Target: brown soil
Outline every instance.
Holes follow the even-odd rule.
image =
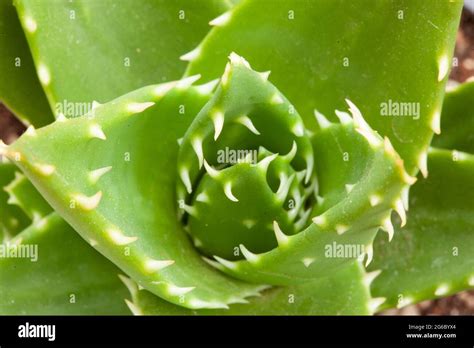
[[[12,143],[18,136],[22,134],[25,129],[24,125],[17,120],[14,116],[4,105],[0,103],[0,138],[7,144]]]
[[[450,78],[459,82],[463,82],[474,77],[474,14],[464,9],[461,20],[460,29],[458,32],[456,43],[455,56],[458,61],[458,65],[453,67]]]

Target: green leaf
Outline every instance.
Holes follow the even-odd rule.
[[[227,0],[230,6],[234,6],[238,4],[241,0]]]
[[[389,137],[397,151],[405,161],[406,168],[412,175],[417,167],[424,168],[425,155],[433,133],[438,131],[442,98],[451,60],[460,13],[463,1],[389,0],[372,1],[322,0],[305,0],[299,1],[278,0],[274,1],[242,1],[229,12],[212,22],[216,26],[198,47],[197,53],[186,71],[189,76],[200,72],[207,81],[220,75],[229,54],[233,51],[247,58],[257,71],[271,70],[270,79],[295,106],[310,129],[316,128],[312,121],[313,108],[333,119],[334,109],[344,108],[344,99],[348,98],[361,108],[362,113],[372,128]],[[413,109],[410,116],[383,116],[384,105],[390,103],[414,103],[414,108],[420,107],[419,117]]]
[[[79,116],[90,110],[92,101],[105,102],[130,91],[146,85],[159,83],[179,78],[185,69],[186,62],[178,60],[180,56],[199,42],[208,30],[207,22],[229,7],[224,0],[201,1],[197,0],[180,0],[176,1],[162,0],[153,1],[145,0],[102,0],[98,1],[80,0],[72,2],[51,0],[39,2],[35,0],[16,0],[16,6],[31,49],[40,80],[56,116],[61,113],[68,117]]]
[[[371,299],[367,284],[372,275],[367,275],[363,267],[357,261],[353,263],[328,277],[295,286],[275,288],[264,291],[261,296],[248,299],[249,303],[231,305],[229,309],[219,310],[206,309],[200,310],[191,310],[176,306],[162,300],[145,290],[140,290],[131,283],[129,288],[132,295],[132,301],[127,303],[135,314],[146,315],[357,315],[373,314],[373,306],[377,304],[378,299]]]
[[[189,233],[194,236],[198,227],[200,244],[208,247],[209,241],[201,237],[206,236],[214,242],[215,257],[221,270],[246,282],[279,285],[291,285],[326,276],[337,268],[366,253],[370,263],[373,237],[380,226],[392,228],[389,216],[392,207],[404,217],[405,211],[400,196],[404,186],[414,181],[404,170],[401,161],[388,140],[384,140],[368,126],[356,106],[348,102],[353,117],[346,113],[339,113],[341,123],[330,123],[320,114],[316,115],[323,128],[310,139],[297,112],[292,110],[288,100],[258,72],[253,71],[245,60],[232,53],[219,86],[212,99],[196,117],[183,138],[178,159],[178,169],[183,193],[187,181],[189,194],[209,196],[204,201],[192,200],[192,206],[184,207],[190,214]],[[296,148],[292,165],[296,170],[308,173],[307,178],[318,177],[320,196],[317,203],[309,200],[311,222],[299,233],[278,229],[273,222],[277,217],[270,207],[281,205],[283,200],[271,191],[266,181],[270,167],[261,160],[257,165],[241,164],[220,170],[210,169],[207,163],[216,164],[215,159],[218,149],[251,149],[261,145],[273,154],[266,159],[278,161],[278,153],[290,154],[294,143]],[[263,201],[267,206],[255,220],[269,226],[268,231],[256,229],[253,234],[259,233],[274,243],[274,247],[256,250],[256,242],[244,235],[248,228],[245,223],[246,214],[259,212],[258,207]],[[347,257],[328,257],[328,249],[333,245],[354,246],[355,251]],[[245,259],[234,261],[226,259],[241,239],[240,249]],[[250,131],[240,123],[243,114],[259,133]],[[314,195],[318,193],[316,185],[305,187],[302,177],[300,185]],[[214,209],[211,218],[205,216],[210,214],[207,209]],[[222,123],[214,122],[222,116]],[[276,240],[283,233],[283,240]],[[313,174],[313,164],[317,174]]]
[[[9,107],[24,124],[31,124],[38,127],[48,124],[54,120],[45,95],[37,78],[33,61],[22,29],[11,0],[0,0],[0,77],[0,101]]]
[[[276,181],[272,192],[268,179],[277,164],[293,175],[294,188],[303,196],[303,188],[310,195],[315,186],[313,154],[310,138],[304,131],[302,120],[296,111],[290,114],[290,104],[278,90],[259,73],[251,69],[249,64],[241,57],[233,55],[220,84],[212,98],[194,119],[183,138],[179,151],[177,172],[180,177],[178,184],[178,197],[190,204],[182,208],[189,213],[187,228],[193,236],[197,237],[209,256],[231,257],[235,253],[234,248],[242,244],[254,252],[264,252],[277,246],[272,222],[276,220],[287,233],[293,224],[284,205],[291,187],[285,183],[277,193],[281,175],[272,174]],[[230,163],[217,154],[227,149],[246,149],[251,153],[259,150],[267,152],[258,163]],[[210,165],[223,170],[214,169],[214,175]],[[203,195],[208,197],[200,202]],[[283,154],[291,154],[285,159]],[[288,178],[281,181],[289,183]]]
[[[374,295],[388,298],[383,307],[403,306],[408,304],[451,294],[474,287],[474,214],[474,207],[472,203],[474,199],[474,155],[434,149],[429,154],[430,176],[416,184],[410,194],[410,206],[408,223],[404,229],[397,229],[393,240],[390,244],[383,238],[377,237],[374,247],[374,263],[370,266],[370,270],[382,270],[381,275],[373,282],[372,291]]]
[[[52,212],[52,209],[27,178],[19,172],[15,172],[15,178],[3,189],[9,194],[9,203],[19,206],[23,211],[31,220],[35,221],[44,217]]]
[[[224,307],[229,303],[257,293],[261,286],[247,284],[229,278],[207,264],[190,243],[177,218],[177,204],[175,190],[178,140],[183,134],[196,114],[210,98],[209,86],[189,87],[195,78],[165,84],[146,87],[96,108],[93,114],[74,119],[58,121],[51,125],[38,130],[35,135],[26,134],[5,150],[8,156],[14,157],[18,155],[20,160],[16,162],[51,205],[78,232],[98,250],[145,288],[173,303],[193,308],[210,307]]]
[[[1,245],[2,256],[0,260],[0,314],[5,315],[124,315],[130,313],[123,300],[127,295],[126,287],[121,283],[117,275],[122,272],[91,248],[64,220],[54,213],[28,228],[6,244]],[[20,258],[13,256],[14,250],[19,255],[24,255]]]
[[[4,191],[4,187],[8,185],[14,178],[17,171],[16,167],[11,163],[0,162],[0,242],[14,236],[28,226],[30,222],[29,218],[25,214],[19,207],[9,203],[9,197],[8,193]]]
[[[56,214],[50,214],[52,210],[25,176],[16,171],[16,167],[9,163],[1,163],[0,168],[0,186],[5,187],[0,193],[0,203],[1,223],[6,239],[0,247],[1,256],[0,261],[0,314],[128,314],[127,309],[122,300],[126,292],[117,275],[120,271],[83,241],[68,224]],[[31,253],[22,258],[16,257],[27,250]],[[8,224],[13,219],[17,222],[13,227]]]
[[[442,134],[433,138],[433,146],[441,148],[454,149],[465,152],[474,153],[474,81],[462,84],[447,93],[443,105],[443,109],[441,123]]]

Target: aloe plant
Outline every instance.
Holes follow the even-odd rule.
[[[401,306],[474,287],[472,211],[467,202],[474,197],[472,139],[455,125],[472,115],[473,82],[444,95],[462,2],[458,1],[326,1],[250,1],[74,1],[50,1],[46,6],[31,0],[17,0],[18,22],[10,14],[15,10],[7,0],[2,0],[1,28],[9,28],[0,44],[29,62],[27,68],[11,69],[12,56],[3,57],[2,74],[15,81],[14,88],[0,87],[0,97],[29,126],[25,134],[11,145],[1,144],[0,152],[7,161],[0,165],[0,223],[5,255],[0,260],[0,314],[138,314],[167,315],[372,314],[382,309]],[[11,257],[22,247],[37,247],[37,259]],[[413,106],[412,114],[403,116],[392,107],[400,104]],[[439,149],[429,147],[434,133],[445,131],[433,141]],[[49,105],[50,109],[39,113],[39,106]],[[23,105],[30,96],[33,104]]]

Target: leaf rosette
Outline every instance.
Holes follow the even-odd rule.
[[[135,312],[141,312],[139,293],[143,291],[178,307],[196,310],[226,310],[229,315],[243,306],[261,305],[255,297],[260,294],[269,307],[288,300],[289,294],[300,293],[303,298],[318,296],[318,292],[302,291],[309,283],[327,293],[325,285],[340,279],[358,284],[363,311],[372,312],[374,299],[370,299],[368,278],[361,265],[363,258],[368,265],[372,258],[372,243],[380,226],[392,237],[391,210],[395,210],[405,223],[407,187],[416,180],[405,172],[402,161],[387,138],[383,139],[367,123],[356,106],[348,100],[349,112],[334,111],[341,122],[333,123],[316,110],[315,117],[319,130],[315,132],[306,129],[297,110],[269,80],[269,73],[254,71],[246,60],[233,52],[221,78],[203,85],[194,85],[199,76],[140,89],[103,105],[96,105],[92,112],[76,119],[62,119],[37,131],[30,129],[21,139],[2,151],[17,164],[57,212],[91,245],[110,260],[132,279],[122,277],[132,291],[134,303],[128,303]],[[246,155],[236,161],[222,161],[221,153],[230,150],[246,150]],[[328,250],[336,246],[362,247],[355,253],[340,256]]]

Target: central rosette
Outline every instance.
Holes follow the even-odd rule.
[[[182,222],[197,248],[209,256],[217,256],[231,260],[242,259],[249,249],[253,254],[268,251],[278,246],[276,236],[282,238],[297,233],[310,223],[310,212],[316,196],[316,180],[313,169],[314,157],[311,142],[300,117],[294,108],[274,86],[267,81],[268,74],[252,71],[247,62],[233,54],[218,88],[213,97],[197,116],[181,141],[178,163],[179,180],[177,186],[178,205]]]

